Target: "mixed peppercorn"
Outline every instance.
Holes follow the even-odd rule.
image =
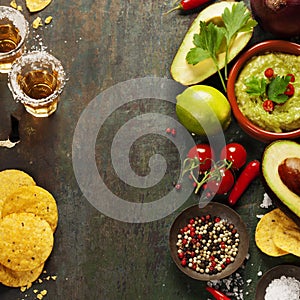
[[[180,229],[177,238],[178,257],[182,266],[190,268],[197,272],[204,274],[216,274],[220,272],[230,264],[234,262],[238,253],[239,239],[239,234],[234,225],[219,217],[208,215],[192,218],[186,226]]]

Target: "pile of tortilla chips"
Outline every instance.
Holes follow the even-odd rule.
[[[288,217],[278,208],[276,208],[263,216],[258,223],[256,228],[255,235],[255,239],[257,247],[263,252],[268,255],[276,257],[281,256],[287,254],[292,254],[300,257],[300,229],[295,222]]]
[[[28,286],[38,278],[42,272],[45,262],[51,253],[53,248],[54,240],[54,233],[56,229],[58,220],[58,212],[56,202],[53,196],[46,190],[36,185],[32,177],[22,171],[10,169],[6,170],[0,172],[0,282],[6,286],[17,287]]]

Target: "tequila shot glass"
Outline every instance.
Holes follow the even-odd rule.
[[[8,73],[14,60],[18,57],[22,55],[25,47],[25,41],[27,36],[29,32],[29,25],[23,14],[19,11],[13,8],[6,6],[0,6],[0,73]]]
[[[29,113],[36,117],[48,117],[56,111],[60,96],[66,83],[66,75],[63,67],[60,61],[46,51],[33,51],[24,54],[15,60],[8,75],[8,86],[12,93],[13,97],[17,102],[21,102]]]

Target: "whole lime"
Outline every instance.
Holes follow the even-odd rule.
[[[207,136],[219,134],[218,133],[227,129],[231,121],[231,107],[226,97],[218,90],[210,86],[202,85],[195,85],[185,89],[183,92],[176,97],[177,101],[176,106],[176,112],[179,122],[189,131],[197,135]]]

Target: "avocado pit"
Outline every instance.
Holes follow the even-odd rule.
[[[291,157],[293,158],[286,158],[278,167],[278,171],[280,178],[285,185],[293,192],[299,196],[300,196],[300,158],[296,157]]]

